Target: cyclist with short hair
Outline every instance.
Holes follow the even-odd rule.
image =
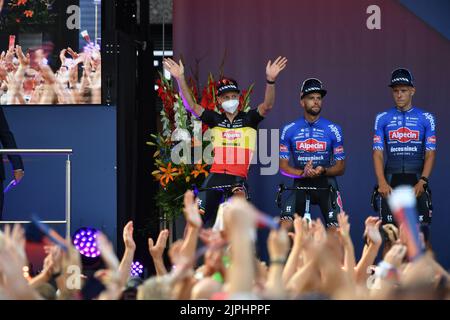
[[[284,126],[280,139],[280,170],[283,175],[294,178],[294,187],[316,187],[322,189],[312,191],[296,190],[292,192],[283,207],[281,216],[282,220],[292,221],[294,212],[302,216],[305,212],[306,200],[307,193],[312,204],[318,204],[327,226],[328,227],[338,227],[337,214],[343,210],[342,203],[337,183],[336,177],[344,174],[345,168],[345,157],[342,130],[338,125],[320,116],[323,98],[328,92],[322,88],[322,82],[317,79],[311,78],[304,81],[302,86],[300,103],[304,111],[304,116]],[[293,167],[288,163],[292,157]]]
[[[428,186],[428,180],[434,166],[436,150],[436,124],[434,115],[428,112],[413,106],[412,100],[416,90],[411,72],[403,67],[392,71],[390,87],[391,87],[395,106],[384,112],[380,113],[376,116],[373,143],[373,159],[375,171],[378,182],[378,192],[382,197],[379,209],[383,224],[396,224],[386,200],[394,187],[401,185],[409,185],[414,187],[417,199],[418,219],[427,242],[429,237],[429,226],[431,222],[431,195]],[[386,154],[386,164],[384,160]]]

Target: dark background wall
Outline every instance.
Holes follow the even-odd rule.
[[[209,71],[217,74],[225,52],[225,75],[237,78],[243,88],[256,83],[252,100],[254,107],[262,101],[265,87],[265,66],[268,60],[283,54],[289,58],[288,66],[277,81],[277,93],[275,109],[262,124],[260,128],[278,128],[300,116],[299,95],[300,85],[305,78],[313,76],[322,80],[329,93],[324,101],[323,116],[341,125],[344,131],[347,166],[346,175],[339,179],[346,211],[351,216],[352,234],[358,255],[361,251],[364,219],[373,212],[369,205],[370,194],[375,182],[371,156],[373,126],[376,113],[393,106],[390,90],[387,86],[392,69],[402,66],[410,68],[416,79],[417,93],[413,104],[434,113],[437,117],[438,145],[437,163],[431,181],[434,198],[432,241],[439,261],[450,268],[450,252],[447,247],[449,241],[450,214],[446,200],[450,191],[448,166],[450,154],[450,130],[446,123],[450,117],[450,112],[447,105],[450,100],[449,82],[450,78],[450,42],[448,38],[450,27],[447,18],[450,12],[447,1],[428,1],[426,6],[434,8],[422,17],[415,15],[423,11],[419,1],[380,0],[375,2],[363,0],[320,0],[314,1],[284,0],[275,2],[270,0],[187,1],[174,0],[173,37],[175,58],[183,56],[186,66],[194,67],[196,58],[200,60],[199,71],[202,82],[206,80]],[[254,166],[249,177],[253,200],[257,206],[275,215],[279,212],[274,203],[276,185],[285,179],[280,176],[260,176],[258,167]],[[381,30],[370,30],[366,27],[367,7],[376,3],[381,9]],[[441,22],[429,24],[430,17]]]

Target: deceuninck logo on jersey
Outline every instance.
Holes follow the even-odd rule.
[[[419,139],[419,131],[417,130],[412,130],[407,127],[403,127],[396,130],[393,130],[389,131],[389,139],[398,141],[402,143],[406,143],[412,141],[418,141]]]
[[[301,151],[312,152],[325,151],[327,146],[326,142],[319,141],[316,139],[311,138],[303,141],[296,141],[296,150]]]

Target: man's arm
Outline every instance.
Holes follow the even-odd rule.
[[[22,50],[21,46],[17,45],[16,48],[16,53],[19,63],[19,67],[15,74],[16,81],[19,83],[19,86],[23,86],[22,85],[24,79],[26,70],[30,64],[30,56],[28,52],[25,56]]]
[[[428,178],[431,174],[434,165],[436,154],[436,150],[431,150],[433,151],[426,151],[425,155],[424,164],[424,165],[421,176],[422,177]],[[424,185],[428,183],[420,178],[414,188],[416,197],[419,197],[424,191]]]
[[[288,60],[284,57],[279,56],[272,65],[270,59],[266,67],[266,78],[267,82],[266,86],[264,102],[258,106],[258,111],[261,116],[265,117],[269,113],[272,108],[274,104],[275,98],[275,81],[279,73],[285,68]]]
[[[382,221],[377,217],[368,217],[365,222],[365,229],[364,236],[365,234],[366,243],[361,258],[355,268],[356,281],[359,283],[364,283],[367,279],[369,275],[367,272],[369,266],[374,264],[376,258],[380,247],[382,243],[382,237],[379,229],[381,225]]]
[[[279,161],[280,173],[285,176],[292,178],[303,178],[305,170],[298,169],[293,167],[289,165],[289,160],[291,155],[290,144],[290,134],[295,126],[295,123],[290,123],[283,128],[279,143]],[[312,160],[305,167],[305,169],[311,167]]]
[[[428,113],[423,116],[425,116],[425,145],[426,151],[425,153],[424,164],[421,176],[427,178],[431,175],[432,169],[433,169],[436,155],[436,134],[435,130],[436,128],[435,119],[433,115]],[[424,192],[424,188],[423,188],[427,181],[420,179],[415,186],[415,193],[417,198]]]
[[[203,112],[203,107],[195,102],[192,96],[184,75],[184,67],[180,59],[179,64],[178,64],[173,60],[169,58],[165,58],[163,62],[164,66],[177,81],[180,90],[180,94],[184,104],[188,110],[196,116],[200,117]]]
[[[386,179],[384,173],[384,155],[382,150],[373,150],[373,158],[375,173],[377,179],[378,185],[378,192],[385,198],[391,193],[392,189]]]
[[[120,280],[121,287],[125,286],[130,276],[130,270],[132,265],[135,252],[136,249],[136,245],[133,238],[133,222],[129,221],[125,226],[123,230],[123,238],[125,247],[125,251],[124,253],[118,269]]]
[[[276,299],[276,298],[281,299],[286,297],[286,289],[283,280],[283,269],[289,249],[289,244],[290,240],[286,230],[281,229],[279,230],[272,230],[269,235],[267,243],[270,259],[270,265],[267,278],[266,285],[266,293],[268,297]]]
[[[383,151],[379,150],[373,150],[373,160],[376,178],[379,185],[386,184],[387,184],[387,182],[384,173],[384,156]]]
[[[432,170],[434,166],[436,154],[436,151],[426,151],[425,155],[424,166],[422,173],[422,177],[423,176],[428,178],[431,174]]]
[[[339,226],[339,232],[340,238],[342,242],[341,242],[344,248],[344,258],[343,269],[346,271],[350,278],[349,281],[354,281],[356,261],[354,252],[354,248],[352,240],[350,234],[350,225],[348,222],[349,216],[344,212],[340,212],[337,217]]]
[[[285,159],[279,159],[280,169],[281,174],[288,177],[295,178],[303,178],[303,175],[304,171],[300,169],[295,168],[289,165],[289,160]]]
[[[326,169],[325,174],[327,176],[340,176],[344,174],[345,170],[345,160],[337,160],[334,166],[330,167]]]
[[[17,149],[16,141],[8,125],[6,118],[4,114],[3,109],[0,108],[0,141],[5,149]],[[8,155],[8,159],[9,159],[14,170],[23,170],[24,167],[21,156],[17,155]]]
[[[169,234],[169,230],[165,229],[166,230],[161,230],[158,237],[155,246],[152,238],[148,238],[148,246],[150,254],[152,258],[157,276],[162,276],[168,273],[164,263],[163,256]]]
[[[257,215],[256,208],[246,201],[240,198],[233,197],[227,207],[224,219],[229,231],[229,239],[231,246],[231,264],[227,278],[229,285],[229,292],[231,299],[237,297],[241,294],[251,295],[255,279],[254,258],[254,253],[255,247],[250,235],[255,230]]]
[[[334,125],[330,126],[330,130],[332,139],[332,147],[333,159],[335,160],[335,164],[329,168],[325,168],[321,166],[316,167],[309,176],[314,177],[322,175],[334,177],[332,176],[340,176],[344,174],[345,170],[345,156],[343,136],[342,129],[338,126]]]
[[[184,239],[183,244],[180,250],[183,256],[188,257],[191,259],[194,259],[198,241],[199,233],[203,223],[200,214],[198,204],[192,191],[187,191],[184,196],[184,206],[183,211],[185,219],[187,223],[186,227],[186,231]]]
[[[384,126],[383,122],[384,116],[388,113],[384,112],[385,113],[378,114],[375,121],[373,143],[373,159],[375,174],[377,179],[378,185],[378,191],[384,199],[391,193],[392,189],[386,180],[384,172]]]

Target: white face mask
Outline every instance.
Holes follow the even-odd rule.
[[[222,103],[221,105],[224,110],[229,113],[234,113],[238,107],[239,105],[239,101],[234,99],[232,100],[228,100]]]

